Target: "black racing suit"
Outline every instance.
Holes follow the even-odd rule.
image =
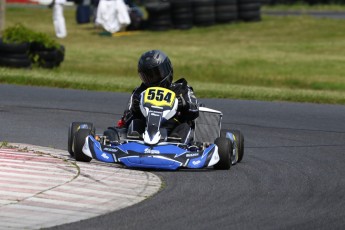
[[[198,117],[199,113],[199,109],[197,100],[193,92],[193,88],[187,85],[187,81],[183,78],[182,78],[170,85],[169,89],[176,93],[179,103],[178,110],[175,116],[168,121],[163,125],[168,131],[168,135],[177,135],[174,137],[180,137],[184,143],[188,141],[191,136],[190,129],[194,124],[194,120]],[[128,127],[133,120],[139,120],[146,121],[140,110],[139,106],[141,93],[148,88],[146,85],[142,84],[133,91],[128,104],[128,108],[125,110],[121,120],[125,127],[129,128]]]

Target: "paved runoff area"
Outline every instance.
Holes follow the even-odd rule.
[[[124,208],[144,200],[159,191],[161,184],[160,178],[149,172],[126,169],[118,165],[100,162],[93,160],[89,163],[77,162],[70,158],[66,151],[23,144],[9,143],[7,146],[0,148],[0,229],[37,229],[50,227],[86,219]]]

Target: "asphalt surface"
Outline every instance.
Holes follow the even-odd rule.
[[[200,170],[185,170],[174,172],[154,171],[153,173],[161,177],[165,184],[164,189],[153,197],[133,206],[101,216],[52,228],[53,229],[224,229],[345,229],[345,223],[345,115],[345,106],[234,100],[218,100],[206,99],[201,101],[210,107],[224,112],[223,127],[240,129],[245,137],[245,155],[243,161],[228,171]],[[89,121],[94,123],[97,130],[102,130],[116,122],[126,104],[129,94],[94,92],[4,85],[0,85],[0,140],[46,146],[67,150],[67,128],[71,121]]]

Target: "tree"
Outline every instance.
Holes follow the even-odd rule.
[[[0,0],[0,34],[1,36],[4,29],[5,25],[5,14],[6,4],[6,0]]]

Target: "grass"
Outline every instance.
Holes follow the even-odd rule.
[[[4,141],[5,142],[0,142],[0,148],[12,148],[12,146],[10,146],[8,142]]]
[[[66,47],[66,55],[61,67],[53,70],[35,69],[27,70],[0,68],[0,83],[22,84],[106,91],[114,91],[129,92],[140,83],[136,71],[137,61],[142,52],[152,49],[160,49],[167,53],[171,59],[174,67],[175,79],[181,76],[185,76],[193,87],[198,97],[205,97],[308,102],[320,103],[345,104],[345,78],[344,74],[345,58],[345,24],[342,20],[324,19],[316,19],[308,16],[292,17],[275,17],[263,16],[262,22],[250,23],[242,22],[218,25],[204,28],[195,27],[190,30],[172,30],[164,32],[156,32],[144,31],[131,36],[117,37],[102,37],[97,34],[101,31],[91,24],[79,25],[75,23],[75,12],[73,8],[67,8],[65,12],[68,34],[68,38],[58,41]],[[55,37],[52,22],[52,10],[45,8],[17,8],[7,8],[6,21],[6,27],[19,22],[39,32],[44,32],[53,37]]]
[[[292,10],[305,11],[345,11],[345,5],[335,4],[321,4],[309,5],[304,3],[298,2],[294,4],[284,4],[268,5],[264,5],[263,9],[266,10],[285,10],[290,11],[288,10],[294,11]]]

